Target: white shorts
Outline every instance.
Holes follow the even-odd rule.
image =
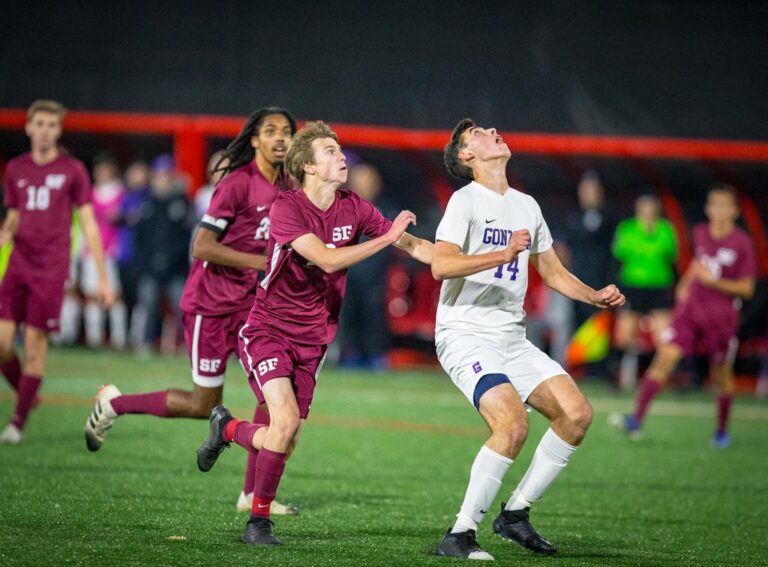
[[[80,289],[84,295],[94,297],[98,294],[99,288],[99,283],[98,272],[94,258],[90,255],[85,255],[82,260],[82,267],[80,277]],[[116,295],[121,294],[121,284],[115,259],[105,255],[104,260],[109,284]]]
[[[563,368],[525,338],[513,333],[503,332],[490,334],[472,334],[464,332],[449,331],[442,333],[436,345],[439,361],[454,383],[473,405],[476,386],[482,377],[489,374],[501,374],[506,375],[519,394],[524,403],[538,385],[551,377],[567,374]]]

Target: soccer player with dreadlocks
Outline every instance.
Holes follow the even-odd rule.
[[[147,414],[169,418],[181,417],[207,419],[215,406],[221,403],[227,359],[237,348],[238,332],[247,319],[261,272],[267,267],[265,251],[269,237],[269,214],[272,203],[282,191],[291,187],[291,182],[283,167],[283,161],[296,128],[295,118],[281,107],[266,107],[252,113],[239,134],[228,146],[215,169],[225,174],[217,185],[207,212],[203,217],[193,242],[192,254],[195,259],[186,282],[181,302],[186,344],[192,367],[193,390],[170,389],[147,393],[124,395],[113,385],[103,385],[97,394],[95,406],[85,425],[85,436],[88,449],[96,452],[104,442],[107,432],[117,418],[124,414]],[[256,459],[254,454],[249,459],[244,488],[238,503],[238,509],[250,510],[249,493],[252,498]],[[297,509],[276,503],[272,513],[295,513]],[[269,424],[269,415],[263,410],[257,410],[254,422]]]

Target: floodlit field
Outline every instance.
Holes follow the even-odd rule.
[[[238,446],[227,450],[209,474],[197,472],[194,451],[207,432],[207,422],[131,416],[119,418],[100,453],[86,451],[82,429],[98,385],[112,381],[127,393],[190,384],[184,358],[140,361],[130,355],[53,350],[43,391],[44,404],[32,413],[22,446],[0,446],[0,564],[5,565],[335,565],[444,565],[457,563],[431,554],[459,507],[472,460],[485,436],[485,426],[448,379],[440,373],[361,374],[327,370],[322,374],[309,422],[280,487],[279,499],[302,506],[298,517],[276,517],[275,533],[286,543],[281,548],[255,549],[237,542],[248,516],[234,512],[246,455]],[[597,413],[592,429],[564,474],[531,513],[534,526],[560,549],[557,558],[539,558],[492,535],[490,512],[477,540],[501,562],[554,562],[560,565],[768,565],[768,407],[744,398],[735,403],[731,450],[710,450],[714,405],[705,393],[683,398],[667,393],[654,405],[643,442],[631,443],[605,424],[609,412],[630,407],[629,397],[612,398],[595,386],[587,390]],[[254,399],[237,364],[230,364],[224,402],[240,417],[251,417]],[[525,470],[546,422],[534,415],[528,445],[511,468],[495,507],[507,497]],[[11,412],[13,398],[3,383],[0,393],[0,416],[5,423]]]

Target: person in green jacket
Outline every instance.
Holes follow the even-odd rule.
[[[628,302],[617,313],[615,344],[621,359],[618,383],[623,387],[630,387],[635,383],[637,375],[638,349],[637,341],[642,320],[650,321],[654,344],[658,344],[659,333],[669,325],[675,279],[674,265],[678,256],[678,245],[674,229],[670,222],[661,217],[660,201],[653,194],[642,194],[635,203],[635,216],[619,223],[613,240],[612,253],[621,265],[618,282]]]

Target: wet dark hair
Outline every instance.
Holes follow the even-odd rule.
[[[268,116],[275,115],[282,115],[288,120],[292,136],[296,133],[297,129],[296,121],[292,114],[286,109],[278,106],[268,106],[254,111],[249,117],[238,135],[227,147],[213,169],[213,172],[221,172],[225,175],[235,169],[252,161],[255,156],[255,150],[251,144],[251,138],[258,135],[260,128]]]
[[[474,180],[472,169],[462,160],[458,156],[459,153],[466,145],[462,137],[465,131],[476,126],[475,122],[469,118],[463,118],[455,127],[452,132],[451,138],[444,150],[444,163],[449,173],[454,177],[459,179]]]

